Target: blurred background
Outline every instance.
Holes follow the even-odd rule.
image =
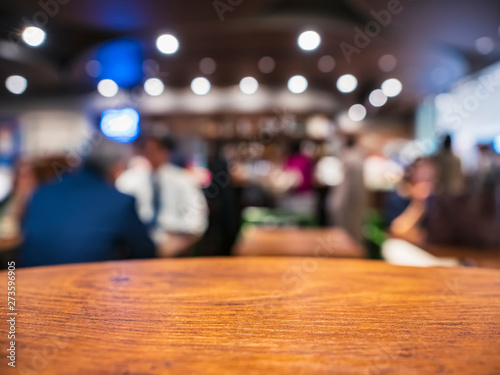
[[[121,212],[106,199],[84,193],[85,183],[64,183],[79,172],[93,154],[119,146],[120,169],[106,169],[107,184],[135,197],[137,215],[156,246],[156,256],[287,255],[362,257],[413,265],[458,265],[500,267],[500,192],[498,188],[500,161],[500,5],[499,1],[323,0],[216,0],[212,1],[94,0],[3,0],[0,7],[0,249],[3,257],[21,257],[26,266],[113,259],[75,247],[73,233],[105,243],[123,242],[130,248],[138,244],[124,235],[132,225],[109,229],[109,236],[95,237],[110,221],[117,222]],[[158,201],[149,175],[160,179]],[[88,216],[88,222],[67,220],[71,212],[78,217]],[[151,256],[151,252],[128,252],[139,257]],[[81,252],[81,256],[61,256],[61,252]],[[155,158],[165,162],[156,167]]]

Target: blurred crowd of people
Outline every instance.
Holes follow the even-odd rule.
[[[446,136],[439,151],[433,157],[418,159],[408,167],[404,177],[394,192],[387,195],[384,210],[386,221],[392,234],[409,240],[415,243],[425,242],[439,244],[466,246],[477,248],[500,248],[500,189],[500,157],[488,145],[480,145],[478,165],[475,171],[469,175],[464,174],[460,159],[453,153],[451,136]]]
[[[69,167],[64,159],[48,159],[31,163],[21,161],[17,167],[14,188],[11,195],[3,202],[0,220],[0,235],[5,246],[20,246],[19,256],[21,265],[31,266],[100,261],[128,258],[148,258],[156,256],[175,256],[183,253],[204,233],[208,224],[207,204],[200,186],[185,170],[170,164],[170,155],[175,143],[170,138],[153,136],[146,139],[143,149],[144,161],[125,171],[126,154],[120,144],[105,139],[92,147],[79,167]]]
[[[229,255],[238,233],[241,219],[241,197],[231,189],[240,178],[238,168],[230,168],[219,144],[209,149],[208,168],[212,175],[212,182],[203,187],[188,170],[172,164],[175,142],[169,137],[149,136],[143,141],[139,155],[130,159],[117,142],[105,140],[94,146],[79,166],[69,166],[65,158],[47,158],[30,162],[22,161],[17,164],[13,191],[0,205],[0,248],[19,248],[18,255],[22,266],[30,266],[136,258],[169,257],[193,254],[192,248],[202,237],[211,238],[224,251],[208,255]],[[453,153],[451,138],[446,136],[438,153],[431,157],[419,159],[407,167],[404,175],[393,191],[387,192],[380,208],[390,235],[417,243],[425,242],[476,247],[500,247],[499,156],[488,146],[479,146],[479,162],[474,175],[465,175],[459,158]],[[306,152],[299,142],[292,142],[286,157],[276,160],[259,181],[263,189],[274,196],[274,207],[290,212],[310,214],[322,210],[326,225],[342,227],[360,244],[364,241],[363,226],[369,199],[365,181],[365,155],[355,135],[346,135],[343,147],[338,151],[339,171],[328,171],[336,183],[324,184],[318,169],[319,162]]]

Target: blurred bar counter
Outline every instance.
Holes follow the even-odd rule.
[[[295,256],[318,257],[329,257],[362,258],[366,257],[366,252],[363,247],[354,240],[346,231],[341,228],[308,228],[286,227],[249,227],[244,229],[240,241],[233,250],[234,255],[247,256]]]

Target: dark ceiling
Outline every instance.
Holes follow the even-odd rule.
[[[373,18],[373,12],[387,10],[396,0],[192,0],[59,0],[62,4],[54,0],[3,0],[0,4],[0,81],[12,74],[22,74],[29,80],[29,96],[66,95],[94,91],[96,84],[85,72],[85,65],[100,44],[114,38],[123,37],[137,39],[143,46],[144,58],[156,61],[165,84],[174,87],[187,87],[192,79],[200,74],[198,66],[200,59],[211,56],[217,63],[217,71],[208,77],[217,86],[235,85],[245,75],[253,75],[264,84],[284,87],[289,77],[300,73],[308,78],[310,86],[333,92],[346,104],[362,100],[385,79],[395,77],[404,82],[403,94],[383,110],[409,110],[426,94],[445,91],[459,78],[494,62],[500,57],[500,48],[485,56],[475,52],[475,40],[488,35],[499,45],[500,0],[400,0],[399,14],[392,14],[390,23],[361,50],[351,55],[352,61],[348,62],[340,47],[343,42],[353,45],[356,27],[363,29]],[[39,48],[30,48],[19,42],[13,48],[8,33],[19,32],[28,22],[46,21],[47,42]],[[296,41],[300,32],[309,28],[317,30],[322,35],[322,44],[315,52],[300,51]],[[174,56],[163,55],[156,50],[155,39],[163,32],[172,32],[180,40],[180,49]],[[357,76],[361,86],[352,94],[342,95],[335,88],[336,79],[347,72]],[[393,54],[399,60],[396,69],[389,73],[382,72],[377,65],[378,58],[386,54]],[[324,55],[332,55],[337,62],[332,73],[321,73],[317,67],[317,60]],[[267,55],[276,59],[276,69],[270,74],[259,73],[257,61]],[[3,86],[0,90],[0,99],[11,96]],[[215,4],[227,7],[223,15],[217,12]]]

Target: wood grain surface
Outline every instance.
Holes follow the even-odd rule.
[[[252,227],[243,231],[243,233],[237,245],[233,251],[234,255],[247,256],[312,256],[335,257],[361,258],[366,257],[366,253],[363,247],[359,244],[342,228],[312,228],[280,227],[276,228],[256,227]]]
[[[143,375],[164,374],[500,374],[500,272],[496,270],[456,268],[447,269],[398,267],[375,261],[319,258],[253,257],[132,261],[22,269],[16,270],[17,292],[17,368],[8,368],[5,355],[0,358],[0,374],[104,374]],[[3,313],[0,346],[5,354],[7,347],[5,310],[6,298],[2,297]],[[0,272],[2,296],[6,296],[7,272]]]

